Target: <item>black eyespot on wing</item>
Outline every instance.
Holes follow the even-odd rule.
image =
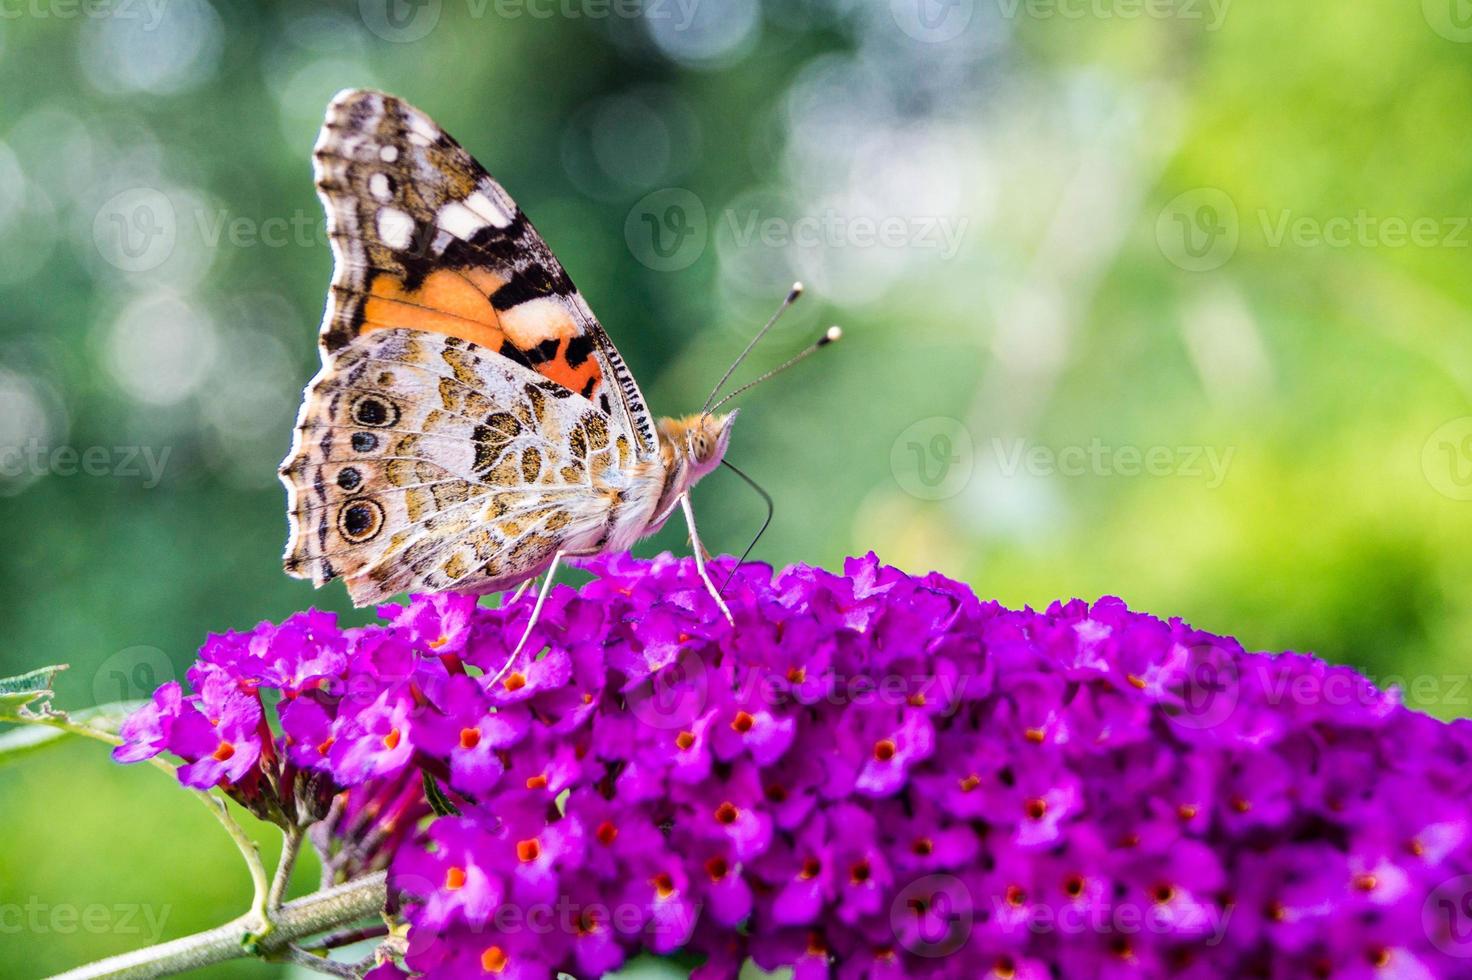
[[[378,534],[384,524],[384,512],[376,502],[369,500],[360,500],[342,509],[339,515],[338,528],[341,535],[351,543],[360,543],[370,540]]]
[[[337,485],[344,491],[351,492],[357,489],[362,483],[361,473],[354,467],[348,466],[339,471],[336,480]]]
[[[377,436],[371,433],[363,432],[355,432],[351,438],[351,444],[353,449],[359,453],[367,453],[372,451],[378,446],[378,440]]]
[[[354,421],[363,426],[376,427],[391,427],[398,421],[400,414],[398,407],[392,402],[377,395],[361,395],[352,405],[351,414]]]

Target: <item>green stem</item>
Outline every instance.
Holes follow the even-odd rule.
[[[299,940],[379,914],[385,901],[386,872],[377,872],[285,904],[271,914],[271,931],[263,936],[254,933],[253,912],[209,931],[104,959],[56,976],[52,980],[137,980],[180,973],[251,955],[273,958]]]
[[[291,877],[303,840],[303,829],[294,825],[283,831],[282,848],[275,875],[271,883],[267,903],[268,909],[275,909],[281,905],[289,886]]]
[[[255,916],[260,928],[269,930],[270,921],[266,913],[270,885],[258,846],[243,830],[230,813],[224,800],[208,792],[190,790],[217,819],[235,843],[246,863],[253,884],[253,899],[250,914]],[[63,714],[35,715],[7,715],[0,720],[14,723],[47,725],[79,736],[89,738],[114,746],[123,744],[119,736],[73,722]],[[146,761],[177,781],[177,768],[164,759],[156,755]]]

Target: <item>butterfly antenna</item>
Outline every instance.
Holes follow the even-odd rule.
[[[718,593],[723,596],[734,576],[750,554],[771,523],[774,515],[774,503],[770,495],[748,475],[727,460],[722,459],[722,464],[730,469],[757,492],[766,503],[767,513],[761,527],[752,541],[743,552],[738,561],[726,578]]]
[[[803,293],[802,282],[795,282],[782,302],[766,323],[752,338],[741,353],[732,363],[725,373],[713,388],[700,414],[708,414],[719,391],[754,348],[776,323],[782,315]]]
[[[792,358],[724,396],[706,409],[707,413],[714,410],[743,393],[793,366],[815,353],[822,348],[842,338],[842,329],[835,325],[829,327],[819,339]]]

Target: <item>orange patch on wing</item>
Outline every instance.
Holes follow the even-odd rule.
[[[598,361],[591,356],[575,369],[569,364],[566,357],[566,342],[559,347],[558,353],[551,359],[536,366],[537,370],[547,378],[579,394],[586,394],[590,397],[596,393],[601,377]],[[594,382],[592,388],[587,388],[589,380]]]
[[[430,274],[418,289],[406,290],[402,280],[394,276],[379,274],[373,278],[363,310],[362,332],[401,327],[460,338],[494,351],[498,350],[505,338],[497,313],[487,296],[503,284],[503,280],[482,269],[462,271],[443,269]]]

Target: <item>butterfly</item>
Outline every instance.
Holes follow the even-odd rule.
[[[290,534],[283,561],[286,572],[320,586],[340,577],[355,605],[375,604],[401,592],[493,593],[545,578],[518,651],[539,615],[557,567],[566,559],[624,550],[683,511],[700,577],[724,616],[731,615],[709,575],[690,500],[690,489],[724,460],[736,414],[705,410],[684,418],[654,418],[622,357],[558,261],[513,200],[473,157],[424,113],[398,98],[375,91],[347,90],[332,99],[314,153],[316,187],[325,209],[335,266],[319,339],[323,365],[305,392],[290,452],[278,471],[287,490]],[[833,327],[809,352],[839,336]]]

